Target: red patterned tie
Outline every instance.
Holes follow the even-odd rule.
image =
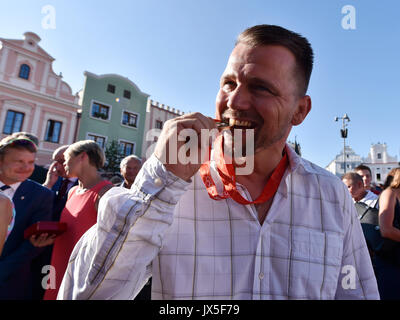
[[[58,192],[57,197],[59,199],[63,198],[67,191],[67,188],[70,181],[68,179],[64,179]]]

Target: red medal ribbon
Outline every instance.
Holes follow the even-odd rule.
[[[255,201],[249,201],[242,197],[242,195],[237,191],[236,184],[236,178],[234,165],[225,163],[223,152],[223,137],[219,136],[216,140],[215,157],[217,160],[217,170],[224,186],[224,190],[222,196],[218,192],[216,186],[211,176],[210,169],[210,160],[202,164],[199,171],[204,184],[210,197],[215,200],[220,200],[228,198],[231,198],[235,201],[241,204],[253,204],[264,203],[275,195],[285,171],[288,166],[288,162],[287,151],[284,155],[272,173],[265,186],[260,196]]]

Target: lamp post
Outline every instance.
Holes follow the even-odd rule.
[[[344,168],[344,173],[346,173],[346,153],[345,149],[346,145],[346,140],[348,133],[347,125],[346,121],[350,123],[350,119],[346,113],[345,113],[343,117],[335,117],[335,121],[337,122],[340,118],[342,121],[342,129],[340,130],[341,132],[341,137],[343,138],[344,144],[343,150]]]

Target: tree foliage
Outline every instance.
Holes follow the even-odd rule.
[[[120,163],[124,156],[120,150],[118,142],[115,140],[113,140],[107,144],[105,151],[106,163],[104,167],[105,171],[114,173],[119,172],[120,164]]]

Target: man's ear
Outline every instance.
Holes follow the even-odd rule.
[[[298,99],[297,105],[297,109],[292,118],[291,122],[293,126],[296,126],[302,123],[308,114],[310,112],[312,103],[311,102],[311,97],[307,95],[306,95]]]
[[[84,152],[82,152],[77,156],[79,156],[81,160],[83,160],[87,158],[88,160],[88,156],[87,153],[83,151]]]

